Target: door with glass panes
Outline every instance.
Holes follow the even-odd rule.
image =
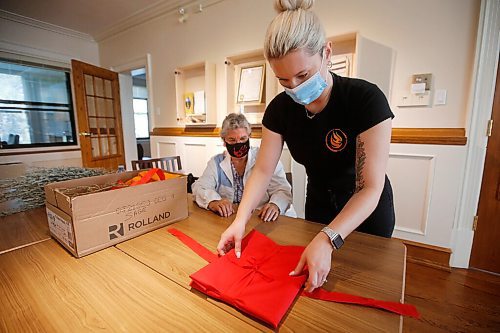
[[[119,165],[125,165],[121,116],[118,73],[72,59],[72,72],[78,123],[78,127],[83,165],[85,167],[100,167],[116,171]]]

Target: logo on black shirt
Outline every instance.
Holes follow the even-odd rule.
[[[325,141],[327,148],[333,152],[339,152],[343,150],[346,146],[347,144],[347,137],[345,133],[341,130],[339,129],[333,129],[328,132],[326,136]]]

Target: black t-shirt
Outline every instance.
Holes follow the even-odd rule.
[[[284,92],[276,96],[267,107],[262,123],[268,129],[282,135],[294,160],[305,166],[310,183],[320,186],[342,185],[354,188],[355,180],[355,167],[356,137],[361,133],[381,122],[394,116],[383,93],[376,85],[360,79],[342,77],[332,73],[333,81],[333,89],[326,107],[310,120],[306,115],[305,107],[295,102]]]

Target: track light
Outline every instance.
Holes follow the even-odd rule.
[[[181,23],[185,23],[187,20],[188,16],[186,11],[185,8],[181,7],[178,11],[180,16],[179,15],[178,22]]]

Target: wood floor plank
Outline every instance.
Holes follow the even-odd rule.
[[[48,225],[45,207],[38,208],[22,212],[7,216],[0,217],[0,254],[28,245],[40,242],[51,238]]]
[[[405,318],[403,332],[500,332],[500,276],[472,270],[462,269],[453,269],[449,272],[412,263],[407,263],[405,302],[416,305],[422,316],[420,320]]]

